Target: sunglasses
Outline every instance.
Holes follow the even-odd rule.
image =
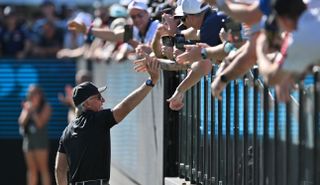
[[[93,99],[97,99],[98,100],[103,101],[104,99],[101,94],[97,94],[99,95],[89,98],[89,100]]]
[[[185,16],[181,16],[180,19],[182,22],[185,22],[187,17],[187,15],[183,15]]]
[[[136,18],[140,18],[140,19],[144,17],[144,13],[142,12],[139,13],[135,15],[132,15],[130,16],[132,20],[135,20]]]

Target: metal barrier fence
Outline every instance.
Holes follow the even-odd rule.
[[[314,185],[320,185],[319,126],[319,69],[315,70],[313,75],[300,82],[298,91],[292,93],[291,101],[285,104],[278,102],[274,89],[267,87],[259,77],[257,67],[240,79],[230,82],[223,94],[223,99],[219,101],[211,96],[210,87],[212,75],[205,77],[194,87],[186,93],[185,106],[179,114],[179,177],[191,182],[191,184],[216,185]],[[186,75],[181,74],[181,79]]]

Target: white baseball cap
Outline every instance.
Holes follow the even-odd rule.
[[[183,6],[179,5],[175,8],[174,15],[175,16],[184,16],[184,11],[183,13],[182,7]]]
[[[136,9],[148,11],[148,7],[146,3],[139,1],[133,0],[128,6],[128,12],[133,9]]]
[[[74,21],[79,24],[83,24],[87,27],[89,27],[91,25],[92,21],[92,17],[89,13],[83,12],[79,12],[76,16],[73,21]]]
[[[202,2],[202,0],[182,0],[182,4],[181,4],[183,12],[185,13],[183,14],[196,14],[200,13],[209,8],[211,7],[206,3]]]

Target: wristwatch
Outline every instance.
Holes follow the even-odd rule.
[[[201,48],[201,55],[202,59],[205,59],[203,60],[207,59],[208,54],[206,48]]]
[[[151,79],[147,79],[149,80],[146,80],[145,85],[146,83],[146,86],[154,87],[154,85]]]
[[[228,83],[228,80],[226,76],[225,75],[221,75],[220,77],[220,81],[224,83]]]

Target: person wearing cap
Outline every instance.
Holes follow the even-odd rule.
[[[132,47],[136,48],[139,44],[143,44],[150,45],[153,37],[156,31],[159,21],[155,20],[151,20],[150,14],[148,11],[148,5],[143,2],[138,1],[134,0],[128,6],[128,14],[133,22],[133,38],[127,41]],[[76,30],[100,38],[104,40],[115,42],[124,41],[124,37],[125,31],[124,29],[117,31],[108,30],[99,28],[95,28],[88,25],[83,29],[83,25],[75,26]],[[70,23],[74,24],[72,21]]]
[[[106,87],[98,88],[91,82],[85,82],[76,86],[73,91],[73,101],[77,109],[77,116],[64,130],[60,140],[56,157],[55,174],[57,185],[77,184],[86,185],[91,185],[95,184],[103,185],[107,185],[110,178],[110,160],[111,156],[110,129],[117,124],[127,116],[147,95],[151,91],[153,86],[157,83],[159,76],[158,63],[155,61],[149,61],[147,70],[150,76],[148,80],[130,94],[128,96],[112,109],[103,109],[102,107],[105,100],[102,96],[101,93],[106,90]]]
[[[222,43],[220,39],[219,34],[221,29],[224,25],[224,21],[227,17],[223,13],[212,10],[210,6],[206,3],[200,0],[182,0],[181,5],[184,16],[183,21],[184,25],[189,28],[188,29],[180,32],[185,36],[186,40],[196,40],[200,42],[200,43],[196,45],[197,47],[198,54],[202,53],[206,55],[201,55],[200,60],[189,62],[187,63],[192,63],[190,71],[184,80],[179,84],[174,93],[167,101],[169,102],[169,107],[174,110],[179,110],[183,107],[183,103],[184,93],[199,81],[203,76],[208,74],[211,70],[212,66],[211,62],[207,56],[207,51],[206,48],[210,46],[216,46]],[[176,54],[175,60],[179,59],[179,64],[184,64],[185,61],[181,61],[181,55],[188,55],[192,51],[191,48],[185,47],[187,50],[183,53],[175,51],[175,56]],[[223,47],[219,46],[216,50],[223,55]],[[170,29],[174,31],[174,27],[170,25]],[[206,53],[202,52],[206,50]]]

